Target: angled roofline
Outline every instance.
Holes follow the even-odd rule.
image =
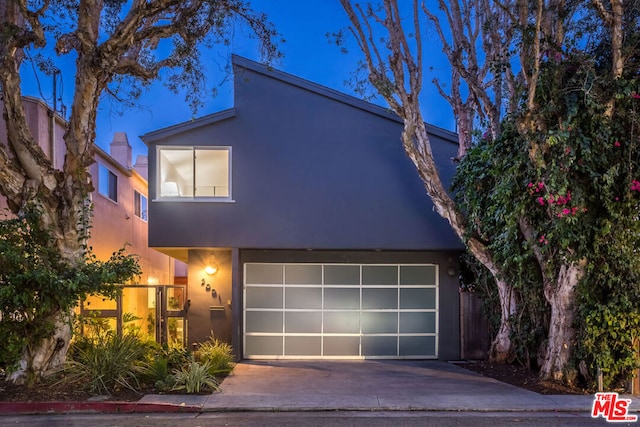
[[[230,108],[195,119],[150,132],[140,136],[140,139],[147,145],[151,142],[200,127],[205,125],[214,123],[235,117],[236,113],[235,108]]]
[[[336,90],[273,68],[249,59],[233,54],[232,57],[232,64],[281,81],[288,84],[299,87],[314,93],[371,113],[402,124],[402,119],[390,110]],[[428,133],[441,138],[449,142],[458,144],[457,133],[426,123]]]

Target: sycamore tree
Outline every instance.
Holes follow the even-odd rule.
[[[259,40],[264,58],[273,60],[278,54],[276,40],[277,34],[264,15],[253,11],[245,0],[130,0],[8,0],[0,2],[0,92],[4,107],[3,114],[7,127],[7,146],[0,146],[0,192],[6,199],[11,212],[20,215],[29,206],[40,213],[39,226],[51,233],[51,244],[64,262],[73,265],[84,262],[83,222],[87,215],[85,199],[93,189],[87,167],[93,162],[97,107],[106,94],[124,100],[157,78],[163,78],[170,90],[187,92],[186,102],[194,104],[203,93],[203,82],[206,76],[199,59],[199,49],[218,43],[229,43],[232,25],[241,25]],[[47,46],[54,46],[58,55],[72,55],[75,59],[75,81],[73,87],[73,98],[64,134],[66,149],[62,169],[55,169],[30,132],[22,104],[20,71],[29,52],[29,57],[52,63],[56,60],[41,54]],[[70,339],[70,329],[59,327],[33,345],[23,366],[29,366],[30,374],[39,377],[64,362]],[[50,313],[54,324],[67,324],[68,309]]]
[[[500,298],[500,327],[492,346],[493,359],[510,360],[516,352],[515,325],[527,315],[542,338],[532,343],[530,358],[539,353],[541,376],[572,381],[579,364],[587,377],[599,367],[627,374],[637,362],[630,354],[638,337],[637,245],[638,241],[638,128],[638,2],[590,0],[571,2],[560,0],[462,0],[425,2],[386,0],[364,4],[341,0],[352,24],[351,30],[365,57],[370,82],[404,121],[402,141],[438,211],[448,220],[470,251],[492,273]],[[435,83],[453,108],[458,127],[462,170],[458,173],[456,201],[451,198],[439,178],[422,115],[430,106],[421,100],[424,43],[439,41],[453,72],[448,84]],[[624,329],[622,345],[616,342],[618,335],[607,330],[617,326]],[[436,40],[425,40],[427,24]]]

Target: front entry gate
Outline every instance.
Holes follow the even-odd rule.
[[[92,296],[83,301],[80,307],[82,334],[96,334],[98,328],[114,330],[119,334],[126,333],[133,333],[141,338],[172,346],[185,347],[187,330],[186,319],[186,285],[128,285],[122,287],[122,293],[114,299],[109,299],[99,296]]]

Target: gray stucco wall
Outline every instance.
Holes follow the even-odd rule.
[[[232,247],[288,249],[331,249],[448,250],[461,249],[462,245],[445,220],[436,214],[413,165],[404,153],[400,139],[401,124],[382,109],[357,107],[364,103],[281,73],[272,74],[255,66],[247,67],[236,65],[234,110],[177,127],[155,132],[144,137],[149,146],[150,207],[149,244],[153,247]],[[232,147],[232,195],[234,203],[156,201],[156,145],[215,145]],[[454,168],[450,158],[456,155],[456,146],[434,135],[432,140],[436,160],[447,169],[443,173],[447,180]]]

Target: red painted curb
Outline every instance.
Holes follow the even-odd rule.
[[[191,413],[200,412],[202,408],[195,406],[149,403],[127,402],[119,402],[116,401],[112,402],[0,402],[0,414],[14,414],[18,413],[25,414],[52,413],[93,412],[106,413]]]

